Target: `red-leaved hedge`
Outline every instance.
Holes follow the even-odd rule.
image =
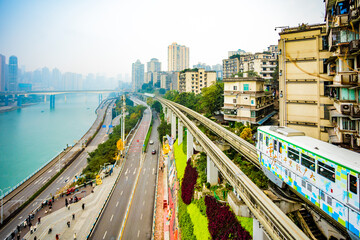
[[[222,203],[217,202],[215,198],[211,196],[207,195],[205,198],[206,209],[206,213],[209,221],[208,228],[213,240],[214,239],[225,240],[229,239],[233,239],[246,240],[251,239],[251,235],[243,228],[237,220],[233,212],[229,210],[229,206],[221,204]]]
[[[187,162],[187,166],[186,166],[184,175],[181,186],[181,196],[184,203],[188,205],[190,204],[193,197],[194,191],[194,187],[196,183],[198,175],[196,168],[192,167],[191,164],[191,158],[189,158]]]

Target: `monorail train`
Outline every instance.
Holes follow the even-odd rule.
[[[307,136],[302,132],[287,127],[269,126],[258,127],[257,136],[258,140],[256,145],[258,158],[264,172],[270,180],[282,188],[286,184],[294,189],[338,222],[348,230],[350,236],[355,239],[360,239],[360,222],[359,199],[360,193],[359,184],[360,162],[360,154],[333,145]]]

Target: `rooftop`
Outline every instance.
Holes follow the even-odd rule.
[[[224,82],[230,82],[245,81],[258,81],[265,82],[265,80],[259,77],[232,77],[228,78],[224,78],[223,81]]]

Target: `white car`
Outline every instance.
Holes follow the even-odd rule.
[[[154,143],[151,139],[149,142],[150,145],[153,145]]]

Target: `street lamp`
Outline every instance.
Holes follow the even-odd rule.
[[[1,194],[1,224],[3,224],[3,198],[4,196],[2,188],[1,190],[0,188]],[[4,190],[9,188],[11,187],[8,187],[4,189]]]

